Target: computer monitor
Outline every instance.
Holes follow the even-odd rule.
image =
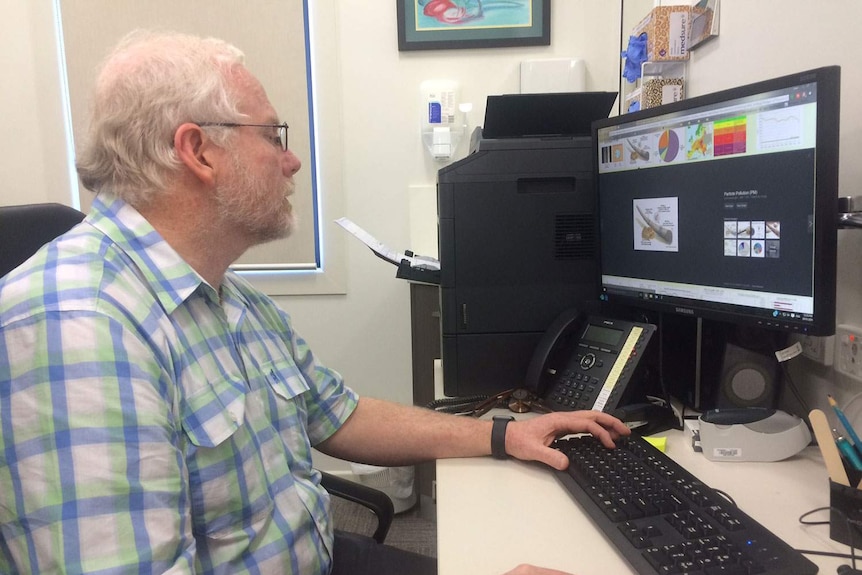
[[[833,66],[768,80],[633,113],[596,121],[592,124],[599,208],[601,300],[726,322],[813,335],[832,335],[835,327],[840,68]]]

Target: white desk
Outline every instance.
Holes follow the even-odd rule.
[[[521,563],[530,563],[583,575],[614,575],[634,573],[628,564],[561,485],[548,467],[516,461],[499,461],[489,457],[442,461],[437,462],[437,506],[439,575],[501,575]],[[829,525],[808,526],[799,524],[798,519],[804,512],[828,505],[828,478],[817,447],[810,447],[791,459],[773,463],[711,462],[690,448],[681,432],[673,431],[665,434],[668,438],[666,453],[709,486],[725,491],[734,499],[741,509],[797,549],[821,550],[848,553],[850,548],[829,539]],[[850,560],[809,555],[822,574],[833,575],[839,566]],[[808,519],[828,521],[828,511],[821,511]]]

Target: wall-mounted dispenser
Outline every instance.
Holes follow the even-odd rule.
[[[558,58],[552,59],[527,60],[520,63],[520,94],[535,93],[580,92],[586,91],[586,70],[585,61],[580,59]]]
[[[862,228],[862,196],[844,196],[838,198],[839,224],[839,228]]]
[[[458,84],[450,80],[426,80],[420,86],[422,109],[421,134],[424,145],[434,159],[440,161],[445,161],[451,158],[466,133],[466,123],[463,114],[473,107],[469,104],[460,104]]]

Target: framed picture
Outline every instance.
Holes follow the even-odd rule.
[[[399,51],[550,45],[550,0],[396,0],[397,7]]]

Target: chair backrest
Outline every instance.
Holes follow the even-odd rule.
[[[85,216],[82,212],[68,206],[57,203],[44,203],[12,206],[0,206],[0,277],[4,276],[34,254],[39,248],[67,231],[83,220]]]

